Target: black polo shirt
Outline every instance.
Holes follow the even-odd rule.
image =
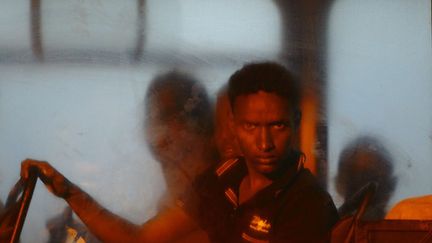
[[[241,181],[247,173],[247,168],[242,158],[226,161],[215,168],[211,168],[198,177],[190,191],[186,193],[179,203],[185,210],[207,233],[212,242],[308,242],[312,243],[326,241],[330,229],[338,220],[337,211],[329,194],[319,186],[314,176],[307,169],[299,168],[287,169],[286,173],[277,180],[257,193],[250,199],[239,206],[238,201],[238,192]]]

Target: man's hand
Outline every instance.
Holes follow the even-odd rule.
[[[52,193],[59,197],[66,198],[70,195],[71,182],[66,178],[46,161],[41,161],[30,159],[25,159],[21,164],[21,177],[26,180],[27,180],[29,176],[30,170],[34,169],[38,172],[38,176]]]
[[[27,159],[22,162],[21,169],[21,175],[23,179],[28,179],[31,170],[36,170],[38,175],[51,192],[57,196],[65,199],[73,210],[95,236],[103,242],[112,242],[116,243],[123,242],[172,242],[198,229],[196,223],[179,207],[173,207],[161,212],[151,220],[141,225],[134,224],[114,214],[99,204],[89,195],[77,186],[70,182],[47,162]]]

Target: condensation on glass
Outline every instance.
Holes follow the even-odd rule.
[[[4,0],[0,12],[0,158],[0,199],[4,201],[10,188],[19,177],[19,162],[28,157],[47,160],[111,210],[139,224],[154,215],[167,187],[161,166],[152,154],[145,136],[146,106],[145,101],[148,85],[155,77],[173,71],[187,75],[202,83],[213,105],[218,91],[233,72],[248,61],[272,60],[284,63],[305,83],[304,108],[304,127],[313,127],[303,131],[304,136],[312,136],[312,142],[304,138],[302,145],[309,149],[311,167],[329,189],[339,205],[344,199],[336,187],[340,153],[353,141],[366,136],[380,142],[391,156],[396,184],[389,205],[409,196],[431,193],[432,184],[429,174],[432,158],[432,94],[430,1],[423,0],[413,1],[305,1],[313,5],[284,1],[237,0],[209,1],[190,0],[174,1],[150,0],[104,1]],[[43,242],[47,240],[46,221],[62,212],[66,203],[53,197],[39,184],[34,195],[21,242]]]

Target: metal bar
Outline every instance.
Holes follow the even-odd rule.
[[[43,59],[43,52],[41,26],[41,1],[43,0],[31,0],[30,5],[31,18],[30,19],[31,44],[32,51],[37,60],[42,61]]]
[[[145,19],[145,15],[146,9],[145,0],[137,0],[137,8],[138,12],[137,23],[137,30],[136,43],[134,53],[134,61],[136,62],[140,62],[142,58],[144,42],[145,38],[145,26],[146,24]]]
[[[20,198],[21,203],[17,219],[15,224],[10,242],[11,243],[16,243],[20,240],[19,239],[25,219],[31,200],[37,180],[37,171],[35,170],[31,170],[29,176],[28,180],[26,182],[23,194],[21,200]]]

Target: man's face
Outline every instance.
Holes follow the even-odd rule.
[[[163,165],[167,165],[171,163],[177,163],[182,160],[182,158],[192,151],[193,144],[197,142],[197,135],[189,131],[185,121],[182,117],[183,115],[176,107],[176,100],[172,90],[168,89],[159,92],[150,99],[151,104],[149,104],[148,117],[146,124],[146,138],[152,153]]]
[[[295,137],[293,119],[293,112],[287,101],[283,98],[275,94],[260,91],[253,94],[238,96],[234,102],[233,117],[234,132],[238,141],[239,145],[247,164],[248,168],[262,174],[271,174],[278,171],[287,158],[294,143],[293,138]]]

